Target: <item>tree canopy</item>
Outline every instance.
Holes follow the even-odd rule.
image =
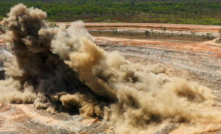
[[[39,8],[47,12],[49,21],[72,21],[80,19],[84,21],[105,22],[142,22],[167,23],[190,24],[196,24],[217,25],[221,25],[221,0],[214,0],[211,3],[210,0],[6,0],[0,0],[0,19],[2,19],[9,11],[12,6],[21,2],[25,4],[30,7],[31,6]]]

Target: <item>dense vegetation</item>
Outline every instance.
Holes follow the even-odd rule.
[[[221,25],[221,0],[213,0],[213,2],[208,2],[211,0],[19,0],[7,0],[7,2],[4,0],[0,0],[0,19],[2,19],[10,9],[14,5],[18,3],[24,3],[29,6],[33,6],[42,9],[48,13],[48,17],[49,21],[72,21],[76,20],[81,19],[85,21],[108,22],[152,22],[163,23],[198,24],[202,24]]]

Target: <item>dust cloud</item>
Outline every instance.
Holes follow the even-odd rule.
[[[181,78],[171,78],[165,75],[165,67],[158,65],[148,68],[143,65],[135,65],[126,60],[117,52],[106,52],[95,44],[92,36],[87,32],[82,21],[74,22],[67,29],[65,25],[60,25],[59,27],[51,28],[47,26],[44,20],[48,15],[44,12],[35,8],[27,8],[24,4],[19,4],[12,8],[7,18],[3,18],[3,24],[8,27],[8,31],[1,37],[7,42],[7,47],[14,55],[5,61],[5,71],[8,79],[0,81],[0,101],[11,103],[32,103],[37,109],[45,109],[49,112],[70,111],[78,111],[82,116],[89,117],[99,117],[103,119],[103,122],[110,121],[113,123],[115,133],[126,134],[145,133],[151,133],[163,127],[167,124],[174,123],[188,122],[195,123],[221,123],[221,119],[220,112],[213,108],[215,98],[209,89],[196,83],[187,81]]]

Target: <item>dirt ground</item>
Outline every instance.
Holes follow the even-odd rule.
[[[45,110],[38,110],[33,107],[33,105],[27,104],[8,104],[0,103],[0,133],[3,134],[58,134],[77,134],[82,133],[80,134],[98,133],[111,131],[108,126],[107,124],[101,126],[101,121],[100,121],[96,118],[84,118],[78,115],[71,115],[67,113],[60,113],[50,114],[45,112]]]
[[[172,76],[176,76],[188,79],[188,80],[197,82],[212,89],[217,98],[220,98],[221,78],[221,44],[216,43],[219,38],[207,41],[191,41],[187,39],[186,41],[174,40],[169,40],[137,39],[132,39],[112,37],[100,37],[96,36],[94,38],[97,44],[102,47],[107,51],[119,51],[124,57],[132,62],[144,64],[150,66],[156,64],[163,64],[167,69],[167,75]],[[208,132],[201,131],[202,128],[209,128],[213,127],[208,124],[183,124],[175,124],[178,126],[167,132],[163,132],[161,133],[180,134],[185,134],[189,133],[200,134],[216,134],[221,133],[221,127]],[[200,28],[201,32],[204,32],[208,30],[208,26],[204,28]],[[192,131],[196,128],[199,128],[198,131]],[[216,30],[210,30],[216,33]],[[217,108],[221,110],[219,105]],[[216,103],[220,103],[219,101]]]
[[[221,58],[220,60],[221,54],[221,47],[219,44],[215,43],[217,39],[211,41],[201,42],[183,42],[165,41],[147,40],[125,39],[105,37],[95,37],[96,43],[108,51],[112,51],[116,50],[119,51],[128,58],[134,62],[142,62],[142,64],[155,64],[160,63],[167,66],[167,68],[172,68],[173,72],[168,75],[183,77],[190,80],[201,82],[206,86],[208,86],[213,89],[217,89],[213,91],[219,91],[220,87],[221,77]]]
[[[85,25],[87,27],[92,28],[90,29],[100,28],[104,27],[109,29],[110,28],[115,27],[124,29],[125,28],[147,28],[158,29],[164,27],[168,28],[167,29],[167,30],[184,31],[190,31],[203,32],[218,33],[218,31],[221,27],[221,26],[207,25],[197,25],[179,24],[173,24],[155,23],[104,23],[90,22],[86,22]],[[58,25],[62,23],[67,24],[65,25],[70,25],[70,23],[68,22],[56,22],[56,25]],[[0,22],[0,25],[2,25],[2,22]],[[50,22],[47,23],[50,24]],[[53,21],[52,23],[54,23]]]
[[[90,23],[86,22],[85,25],[87,27],[88,27],[92,29],[97,28],[107,28],[107,29],[115,27],[123,29],[130,28],[139,28],[141,29],[146,28],[159,29],[166,26],[167,30],[184,31],[190,31],[203,32],[218,33],[218,31],[221,27],[221,26],[205,25],[197,25],[179,24],[172,24],[154,23]],[[57,25],[64,22],[56,22]],[[65,23],[66,25],[70,25],[70,23]]]
[[[217,97],[220,97],[221,91],[220,92],[221,84],[221,44],[216,43],[219,38],[207,41],[189,41],[187,37],[187,41],[173,40],[135,39],[111,37],[96,36],[94,39],[96,44],[108,51],[118,51],[127,59],[133,62],[150,66],[159,63],[164,65],[167,69],[167,75],[172,76],[179,76],[192,81],[196,81],[212,89],[214,93]],[[36,110],[33,106],[26,104],[8,104],[0,103],[0,133],[17,133],[18,131],[22,133],[48,133],[49,131],[44,131],[50,129],[50,133],[73,133],[88,134],[92,133],[101,134],[109,134],[113,133],[112,128],[108,124],[104,125],[101,125],[101,120],[96,118],[86,119],[77,115],[72,115],[65,113],[48,114],[43,110]],[[116,27],[120,29],[136,28],[143,29],[149,28],[158,29],[162,27],[167,27],[168,30],[183,31],[189,31],[217,33],[220,26],[185,25],[175,24],[164,24],[142,23],[84,23],[89,30],[98,29],[112,29]],[[171,128],[165,128],[165,130],[159,130],[156,134],[164,134],[168,133],[173,134],[185,134],[189,133],[210,134],[221,133],[221,128],[217,128],[209,132],[192,132],[191,130],[196,127],[199,128],[213,127],[209,124],[202,124],[198,125],[194,124],[187,124],[183,123],[181,124],[172,124]],[[5,44],[0,38],[0,45],[5,45]],[[216,107],[221,110],[218,101]],[[65,24],[70,25],[70,22]]]

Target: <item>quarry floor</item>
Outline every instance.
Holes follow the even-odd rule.
[[[118,51],[127,59],[132,62],[150,66],[154,64],[163,64],[166,68],[166,74],[170,76],[178,76],[189,80],[198,82],[203,85],[210,87],[216,96],[221,97],[220,93],[221,83],[221,44],[216,43],[217,39],[206,41],[189,41],[188,39],[185,41],[176,40],[144,39],[135,39],[111,37],[94,36],[96,44],[108,51]],[[47,113],[43,110],[37,110],[32,105],[26,104],[10,104],[0,103],[0,133],[14,134],[19,132],[23,134],[34,133],[56,133],[61,134],[72,133],[88,134],[92,133],[101,134],[112,134],[113,132],[112,127],[108,125],[110,124],[100,125],[102,121],[96,118],[87,119],[75,114],[61,113],[51,114]],[[211,32],[209,33],[218,34],[219,26],[182,25],[166,24],[132,23],[134,24],[122,23],[86,23],[86,27],[89,29],[112,29],[116,27],[120,29],[126,29],[130,28],[135,29],[144,29],[148,28],[159,29],[162,27],[166,27],[171,30],[180,31]],[[168,133],[173,134],[184,134],[191,133],[212,134],[221,133],[221,128],[215,129],[213,131],[205,132],[192,132],[193,128],[202,128],[211,127],[210,124],[199,124],[199,125],[188,123],[184,123],[180,124],[172,124],[163,130],[159,130],[156,134],[164,134]],[[4,46],[5,44],[0,38],[0,45]],[[217,108],[221,110],[220,105],[217,103]]]

